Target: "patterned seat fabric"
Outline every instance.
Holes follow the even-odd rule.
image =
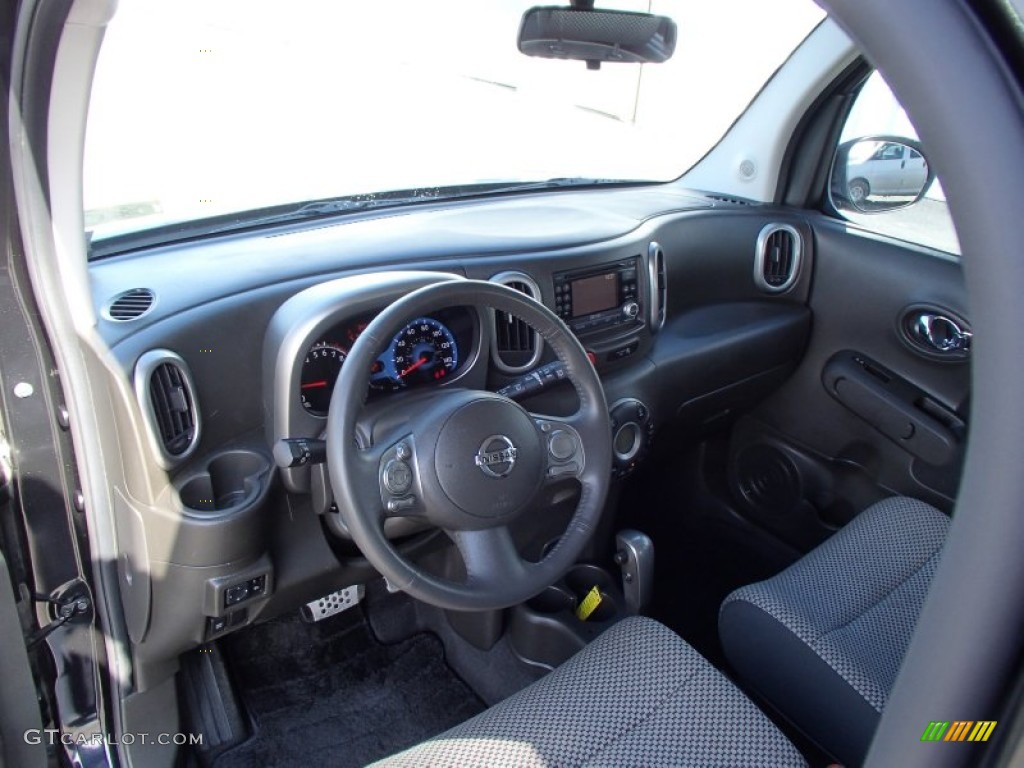
[[[649,618],[631,618],[620,622],[548,676],[452,730],[376,764],[390,768],[432,766],[560,766],[771,766],[775,768],[806,765],[801,755],[755,705],[708,662],[670,630]]]
[[[847,764],[861,763],[899,669],[938,562],[950,518],[922,501],[896,496],[871,506],[835,535],[776,577],[735,590],[723,603],[718,624],[726,656],[745,682],[834,756]]]

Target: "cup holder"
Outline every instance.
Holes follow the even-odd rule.
[[[575,598],[577,604],[581,603],[596,586],[602,600],[588,618],[588,622],[605,622],[615,619],[619,613],[621,601],[619,597],[620,588],[609,572],[599,566],[588,564],[582,564],[573,567],[565,576],[564,581],[568,589]]]
[[[574,611],[578,603],[576,595],[566,587],[560,584],[548,586],[544,591],[527,601],[527,606],[532,610],[540,614],[555,614],[566,611],[570,612]]]
[[[207,463],[205,470],[189,477],[178,489],[178,496],[183,506],[189,510],[199,512],[221,512],[232,511],[247,506],[261,496],[267,485],[266,481],[270,467],[269,463],[261,454],[246,450],[235,450],[219,454]]]
[[[553,668],[564,662],[624,615],[620,609],[624,602],[616,578],[602,567],[590,564],[577,564],[563,578],[523,604],[516,606],[511,615],[510,638],[512,647],[519,657],[528,663],[546,668]],[[577,617],[576,610],[595,586],[601,597],[600,603],[584,621]]]

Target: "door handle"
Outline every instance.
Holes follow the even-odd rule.
[[[969,352],[972,339],[972,333],[966,330],[954,319],[938,313],[923,311],[913,318],[910,324],[910,332],[915,341],[932,351],[944,354],[950,354],[955,353],[964,354]]]

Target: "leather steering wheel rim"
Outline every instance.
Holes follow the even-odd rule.
[[[326,438],[328,467],[338,508],[353,540],[366,558],[396,588],[429,604],[452,610],[485,610],[509,607],[537,594],[564,574],[576,561],[598,524],[610,484],[612,457],[608,409],[600,380],[579,341],[559,318],[546,307],[505,286],[483,281],[455,279],[422,288],[397,300],[375,318],[352,345],[331,397]],[[421,404],[408,425],[372,438],[358,429],[367,398],[371,365],[408,320],[451,306],[502,311],[516,316],[536,330],[563,364],[580,404],[570,417],[552,417],[529,413],[517,403],[489,392],[451,388],[438,391],[425,410]],[[422,514],[447,532],[462,554],[467,573],[464,583],[436,576],[403,557],[384,533],[386,487],[383,468],[407,452],[414,445],[416,457],[409,459],[415,479],[413,498],[423,507]],[[547,483],[560,481],[554,472],[571,473],[581,487],[576,510],[558,544],[537,564],[522,560],[515,551],[505,524],[536,509],[527,504],[511,511],[498,503],[506,488],[517,488],[516,500],[528,495],[539,460],[542,473],[534,494]],[[491,413],[518,431],[519,464],[514,451],[508,469],[510,481],[479,476],[486,444],[470,457],[461,434]],[[570,464],[557,463],[551,436],[557,432],[579,444]],[[475,494],[469,501],[460,486],[463,471]],[[529,436],[524,418],[537,428],[537,442]],[[544,457],[530,456],[541,446]],[[474,508],[463,515],[462,505]]]

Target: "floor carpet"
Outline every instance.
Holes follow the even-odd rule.
[[[360,617],[343,614],[312,625],[293,618],[275,620],[224,639],[223,651],[243,703],[253,722],[253,738],[216,757],[215,768],[305,767],[314,765],[335,768],[359,767],[421,741],[467,719],[484,708],[482,702],[446,665],[440,640],[428,633],[418,634],[392,646],[378,643]]]

